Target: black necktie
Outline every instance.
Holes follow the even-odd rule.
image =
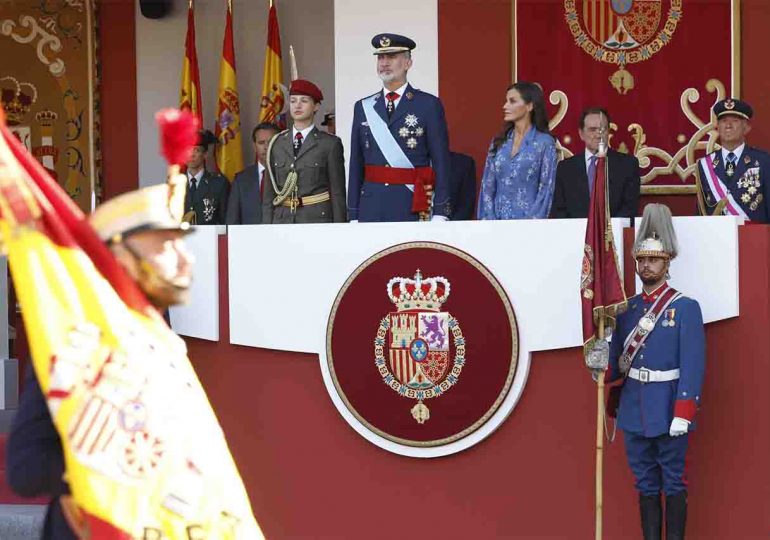
[[[197,189],[197,182],[195,177],[190,177],[188,185],[188,191],[189,197],[188,195],[189,204],[192,206]]]
[[[298,154],[302,145],[303,141],[303,136],[301,132],[297,132],[294,138],[293,146],[294,148],[294,156],[296,157]]]

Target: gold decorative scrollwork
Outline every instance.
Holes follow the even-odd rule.
[[[684,183],[686,179],[695,174],[697,168],[696,151],[704,150],[708,153],[712,152],[716,146],[717,134],[715,130],[717,120],[711,111],[707,122],[700,119],[692,110],[690,105],[700,101],[700,94],[696,88],[687,88],[680,97],[680,105],[684,114],[696,129],[694,133],[687,142],[672,155],[661,148],[646,146],[646,135],[641,124],[635,123],[629,125],[628,130],[635,142],[634,155],[638,158],[641,169],[649,168],[652,163],[652,158],[656,158],[664,163],[650,169],[641,179],[643,193],[655,193],[665,191],[671,191],[672,186],[646,186],[659,175],[676,174]],[[715,94],[714,103],[725,98],[726,94],[724,84],[716,79],[710,79],[706,85],[706,90],[710,93]],[[678,192],[694,192],[695,185],[673,186]]]
[[[549,128],[552,132],[559,125],[566,115],[569,107],[569,101],[566,93],[560,90],[554,90],[549,95],[549,102],[553,105],[558,105],[559,108],[557,112],[549,121]],[[557,137],[556,142],[559,161],[573,156],[573,154],[567,147],[563,146]]]

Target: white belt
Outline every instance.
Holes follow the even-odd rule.
[[[631,367],[627,376],[643,383],[660,382],[665,382],[679,379],[680,375],[680,369],[675,369],[663,371],[651,370],[644,368],[638,369]]]

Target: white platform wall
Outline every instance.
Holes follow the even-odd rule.
[[[331,304],[344,281],[356,267],[378,251],[401,242],[427,240],[445,243],[467,252],[489,268],[508,293],[518,318],[522,353],[578,346],[582,341],[578,284],[586,220],[557,220],[535,221],[511,221],[485,222],[240,226],[228,228],[230,311],[230,340],[232,344],[302,352],[323,351],[326,322]],[[701,302],[706,323],[738,315],[737,224],[735,218],[675,218],[675,226],[683,245],[681,254],[672,268],[674,286]],[[616,235],[620,237],[620,220],[614,220]]]

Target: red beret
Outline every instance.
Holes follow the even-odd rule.
[[[297,79],[291,82],[290,91],[290,95],[305,95],[311,97],[317,102],[321,102],[323,99],[323,95],[320,89],[313,83],[309,81],[301,79]]]

